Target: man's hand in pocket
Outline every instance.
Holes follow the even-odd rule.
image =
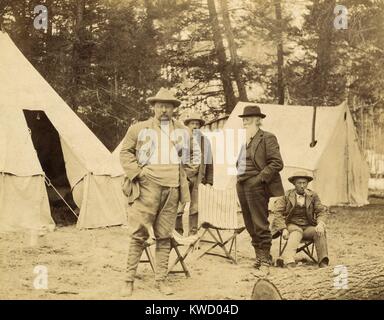
[[[250,182],[252,186],[261,186],[263,182],[262,181],[262,180],[260,176],[255,176],[250,178]]]

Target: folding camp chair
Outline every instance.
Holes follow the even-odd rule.
[[[207,254],[219,256],[229,259],[234,263],[237,263],[237,237],[246,227],[238,225],[237,214],[238,210],[237,199],[237,194],[235,188],[220,190],[213,188],[212,186],[200,184],[199,187],[199,200],[198,204],[199,218],[199,230],[203,229],[202,233],[199,237],[199,242],[207,243],[211,245],[199,255],[198,259]],[[221,248],[224,254],[220,254],[211,251],[217,247]],[[224,238],[223,231],[230,231],[231,233],[230,237]],[[205,237],[208,233],[213,240],[206,240]]]
[[[299,247],[297,248],[296,253],[303,252],[315,263],[316,263],[317,265],[318,261],[315,257],[314,252],[314,240],[312,239],[307,239],[303,238]],[[279,257],[281,257],[287,245],[287,240],[282,239],[283,238],[281,230],[277,236],[278,238],[279,236]]]
[[[182,237],[174,230],[173,236],[171,240],[171,247],[175,252],[177,256],[175,260],[170,266],[167,273],[184,273],[186,277],[190,277],[190,273],[185,261],[190,252],[194,249],[199,239],[197,236],[186,237]],[[183,254],[182,254],[178,248],[182,246],[188,247]],[[174,269],[178,263],[182,266],[182,270],[174,270]]]
[[[295,253],[304,252],[314,263],[318,264],[318,259],[319,258],[315,257],[314,250],[314,239],[302,238],[301,243],[297,249]],[[282,235],[282,231],[278,231],[273,235],[273,239],[279,237],[279,257],[281,257],[287,245],[287,241],[283,239]],[[329,213],[333,213],[329,207],[325,206],[323,206],[325,210]]]
[[[189,243],[188,248],[184,254],[181,253],[178,247],[181,246],[187,245],[186,241],[182,242],[173,236],[171,239],[171,253],[172,249],[176,254],[177,258],[171,265],[168,269],[168,273],[185,273],[186,277],[190,277],[190,273],[188,268],[185,262],[187,256],[193,248],[193,246],[197,240],[196,238],[193,243]],[[145,254],[146,258],[140,260],[140,263],[149,263],[153,272],[155,272],[155,262],[152,255],[150,247],[156,244],[153,238],[152,241],[145,242],[144,246],[144,250],[143,254]],[[182,266],[182,270],[174,270],[174,269],[178,263]]]

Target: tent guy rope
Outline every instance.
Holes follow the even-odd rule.
[[[52,187],[52,188],[69,209],[76,217],[77,218],[79,217],[76,213],[66,201],[54,186],[51,182],[49,178],[46,175],[45,177],[45,183],[46,183],[48,187]]]

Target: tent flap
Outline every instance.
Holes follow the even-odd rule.
[[[17,231],[25,229],[36,230],[40,230],[44,229],[49,230],[53,229],[55,225],[50,213],[49,203],[43,176],[23,177],[18,177],[11,175],[2,173],[0,176],[0,232],[7,232]]]
[[[121,179],[104,176],[94,176],[89,173],[75,188],[74,193],[78,192],[84,196],[81,206],[80,214],[77,227],[81,229],[88,228],[95,228],[126,224],[126,217],[124,203],[124,197],[121,188]],[[108,197],[104,196],[108,193]]]

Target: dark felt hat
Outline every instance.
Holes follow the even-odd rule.
[[[243,110],[243,114],[242,114],[238,116],[242,118],[247,117],[256,117],[265,118],[266,116],[266,115],[262,113],[260,107],[256,105],[248,105],[250,106],[245,106]]]

